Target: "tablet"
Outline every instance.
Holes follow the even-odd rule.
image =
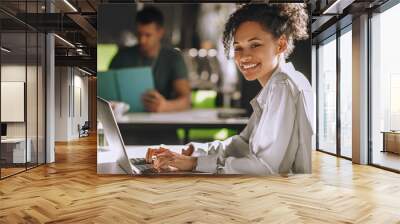
[[[130,105],[130,109],[129,112],[144,112],[145,110],[144,106],[142,102],[142,95],[146,92],[155,88],[154,86],[154,82],[151,67],[137,67],[133,68],[127,68],[115,70],[116,74],[117,82],[119,89],[120,100]]]

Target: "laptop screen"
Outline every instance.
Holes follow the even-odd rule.
[[[116,121],[113,112],[109,103],[105,100],[97,96],[97,117],[102,126],[104,130],[104,134],[109,146],[117,160],[118,164],[130,175],[133,171],[134,167],[132,167],[128,159],[127,154],[125,150],[125,146]]]

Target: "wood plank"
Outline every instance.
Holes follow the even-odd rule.
[[[372,167],[353,164],[349,161],[318,152],[313,152],[313,173],[308,175],[253,177],[160,177],[98,176],[96,172],[96,137],[92,136],[71,142],[56,144],[56,163],[42,166],[0,181],[0,223],[79,223],[83,222],[100,223],[277,223],[400,223],[400,175]]]

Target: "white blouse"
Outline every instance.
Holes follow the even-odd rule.
[[[196,171],[226,174],[240,174],[263,175],[295,173],[311,173],[311,162],[312,138],[314,127],[314,101],[312,89],[310,84],[303,74],[295,70],[291,63],[282,62],[274,72],[268,82],[254,99],[250,102],[254,111],[250,118],[248,123],[244,130],[238,135],[233,136],[223,141],[215,141],[207,143],[192,143],[196,149],[192,155],[198,157]]]

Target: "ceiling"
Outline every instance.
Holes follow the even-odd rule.
[[[44,0],[24,1],[20,0],[0,0],[0,21],[2,33],[8,33],[2,37],[5,39],[1,43],[10,43],[8,47],[23,50],[20,46],[25,46],[25,38],[22,38],[25,31],[53,32],[62,38],[55,38],[56,51],[56,64],[61,65],[71,65],[84,66],[93,71],[96,71],[97,19],[97,9],[100,4],[105,3],[133,3],[136,1],[128,0],[48,0],[47,7]],[[375,8],[388,0],[309,0],[308,2],[312,17],[312,22],[311,29],[313,37],[323,36],[325,31],[339,20],[348,15],[352,16],[369,9]],[[155,0],[154,2],[166,3],[167,2],[190,2],[192,1],[166,0]],[[268,2],[289,2],[287,1],[271,0]],[[298,0],[288,0],[291,2],[303,2]],[[29,44],[28,52],[31,52],[30,47],[35,44]],[[267,2],[262,0],[255,1],[256,2]],[[70,44],[67,43],[61,39],[67,40]],[[217,2],[209,0],[208,2]]]

